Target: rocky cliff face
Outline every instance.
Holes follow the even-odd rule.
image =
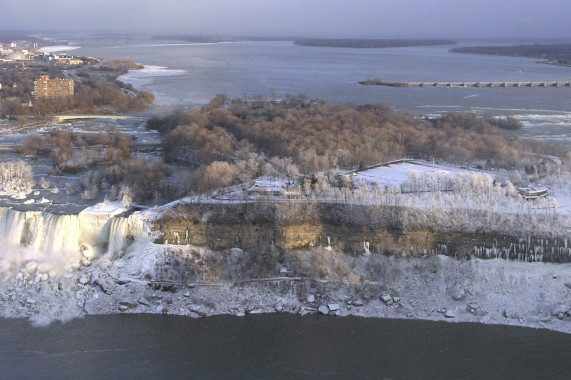
[[[284,216],[280,206],[272,208],[264,207],[265,212],[252,210],[256,205],[242,205],[234,208],[233,212],[221,211],[222,205],[186,205],[155,222],[155,229],[162,234],[157,242],[178,245],[190,245],[207,247],[215,251],[237,248],[249,250],[264,246],[274,246],[281,250],[301,250],[316,247],[334,247],[339,251],[350,254],[382,253],[391,255],[416,256],[435,254],[443,254],[456,257],[503,258],[522,261],[571,262],[571,250],[565,237],[554,238],[538,236],[483,232],[439,230],[437,226],[406,224],[388,218],[358,222],[345,220],[332,210],[320,215],[310,215],[302,209]]]
[[[80,316],[86,313],[134,312],[176,314],[195,317],[219,314],[241,315],[263,312],[314,313],[371,317],[414,318],[514,324],[571,331],[571,264],[529,263],[520,261],[568,261],[571,254],[566,238],[479,232],[470,224],[461,233],[440,222],[430,224],[422,212],[407,214],[393,208],[363,208],[343,205],[259,204],[235,205],[180,205],[164,213],[154,224],[158,244],[152,242],[140,214],[114,218],[109,228],[107,252],[99,256],[87,257],[62,271],[52,271],[54,256],[24,257],[30,247],[21,246],[21,235],[9,233],[11,247],[0,258],[0,317],[31,317],[39,323]],[[17,226],[19,232],[27,224],[23,214],[3,212],[4,226]],[[473,257],[490,258],[499,257],[513,260],[481,260]]]

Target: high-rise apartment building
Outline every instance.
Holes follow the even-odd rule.
[[[34,96],[37,98],[42,98],[53,99],[71,96],[75,95],[74,94],[74,81],[71,79],[60,78],[50,79],[48,75],[41,75],[38,79],[34,81]]]

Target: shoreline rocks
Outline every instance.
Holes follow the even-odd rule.
[[[0,317],[27,317],[35,321],[59,319],[63,320],[88,314],[131,313],[151,313],[177,315],[199,318],[223,314],[242,316],[260,313],[291,313],[303,316],[313,314],[332,316],[352,316],[374,318],[411,318],[415,319],[514,325],[548,329],[571,333],[571,293],[564,284],[571,283],[571,264],[537,264],[515,263],[502,260],[458,260],[443,256],[429,259],[413,258],[386,258],[387,273],[377,282],[352,283],[327,280],[284,278],[213,283],[194,283],[190,286],[181,285],[171,288],[149,286],[150,280],[145,279],[145,272],[129,267],[135,262],[127,256],[103,267],[96,259],[88,266],[41,281],[29,282],[29,278],[15,275],[0,283]],[[153,253],[153,261],[159,256]]]

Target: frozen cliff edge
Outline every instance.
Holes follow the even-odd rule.
[[[281,312],[305,314],[316,313],[344,316],[349,315],[385,318],[408,318],[502,324],[544,328],[571,333],[571,263],[518,262],[501,259],[459,259],[436,254],[423,256],[398,256],[363,252],[359,254],[349,253],[329,244],[301,249],[279,249],[272,245],[214,250],[204,246],[155,244],[143,224],[148,215],[137,214],[126,216],[115,213],[107,218],[100,215],[92,218],[88,229],[93,235],[81,231],[77,234],[87,241],[91,239],[93,247],[81,251],[85,246],[64,257],[73,265],[49,270],[50,254],[46,251],[43,262],[37,257],[28,258],[25,253],[31,246],[23,246],[7,260],[4,253],[0,277],[0,317],[28,317],[38,323],[47,323],[55,319],[65,320],[87,314],[130,313],[160,313],[200,317],[213,315]],[[107,239],[94,239],[93,231],[99,228],[107,234]],[[16,237],[10,233],[11,244],[19,243],[33,235]],[[23,231],[32,230],[12,213],[11,220],[19,220]],[[298,270],[292,274],[289,269],[293,266]]]

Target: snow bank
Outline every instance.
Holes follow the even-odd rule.
[[[264,279],[248,279],[236,281],[209,281],[207,275],[190,284],[167,280],[164,276],[182,269],[176,265],[177,258],[191,258],[199,265],[206,264],[209,250],[190,246],[158,245],[141,241],[128,248],[123,256],[79,268],[73,272],[48,278],[44,282],[34,283],[21,276],[5,279],[0,284],[0,315],[5,317],[28,316],[39,323],[53,319],[67,319],[85,314],[130,313],[158,313],[202,317],[211,315],[284,312],[301,314],[318,313],[341,316],[351,315],[379,318],[408,318],[502,324],[546,328],[571,333],[571,264],[520,263],[501,260],[459,260],[444,256],[433,256],[422,258],[400,258],[381,255],[347,256],[342,259],[356,272],[376,272],[371,279],[356,281],[284,277]],[[241,252],[231,253],[239,259]]]
[[[43,53],[52,53],[56,52],[69,51],[74,50],[82,48],[78,46],[64,45],[55,45],[53,46],[49,46],[40,48],[39,51]]]

